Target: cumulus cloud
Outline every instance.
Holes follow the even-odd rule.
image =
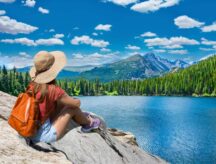
[[[204,32],[211,32],[216,31],[216,22],[215,22],[211,25],[205,26],[200,29]]]
[[[93,32],[92,35],[97,36],[98,36],[98,33]]]
[[[104,0],[104,2],[111,2],[118,5],[124,6],[134,3],[139,1],[137,0]]]
[[[71,40],[71,44],[76,45],[83,44],[90,45],[94,47],[101,47],[99,48],[107,47],[110,43],[108,41],[100,40],[93,39],[86,35],[82,35],[84,36],[76,36]]]
[[[6,13],[6,11],[4,10],[0,10],[0,16],[3,15],[7,14]]]
[[[27,58],[31,57],[28,53],[24,52],[19,52],[19,55],[22,57]]]
[[[185,54],[188,54],[188,51],[186,50],[169,50],[168,53],[173,54],[183,54],[181,55]]]
[[[25,66],[32,66],[33,64],[33,59],[30,57],[20,55],[12,56],[8,56],[4,54],[5,55],[0,55],[0,65],[5,65],[8,69],[12,69],[15,65],[16,68],[23,68]]]
[[[204,45],[212,46],[216,46],[216,41],[209,40],[205,38],[201,38],[201,43]]]
[[[1,3],[11,3],[15,2],[15,0],[0,0]]]
[[[134,4],[131,8],[131,10],[139,12],[144,13],[154,12],[162,8],[165,8],[170,7],[176,5],[178,5],[180,1],[181,0],[148,0],[146,1]]]
[[[200,22],[194,19],[187,16],[188,15],[182,15],[184,16],[180,16],[174,19],[174,21],[175,25],[179,27],[179,28],[186,29],[192,28],[199,27],[203,26],[205,24],[204,22]]]
[[[55,33],[54,38],[63,38],[64,36],[64,34],[56,34]]]
[[[214,48],[215,47],[211,48],[207,48],[202,47],[198,48],[203,51],[216,51],[216,47]]]
[[[15,39],[2,39],[1,41],[2,43],[15,44],[19,44],[29,46],[36,46],[36,43],[34,42],[35,41],[27,38],[17,38]]]
[[[171,37],[170,39],[168,38],[158,38],[160,37],[150,39],[146,39],[145,38],[144,43],[146,43],[148,47],[160,46],[164,48],[172,49],[177,48],[182,48],[183,45],[198,45],[200,44],[197,40],[191,39],[185,37],[179,36],[181,37]]]
[[[34,7],[36,3],[36,1],[34,0],[27,0],[23,3],[25,3],[24,6],[30,7]]]
[[[107,48],[101,48],[100,51],[103,52],[111,52],[111,50]]]
[[[55,38],[49,38],[47,39],[39,39],[34,42],[38,45],[52,46],[50,45],[64,45],[64,43],[61,39]]]
[[[121,58],[118,54],[119,54],[119,52],[115,52],[111,53],[101,54],[97,52],[96,53],[88,54],[84,54],[78,53],[72,54],[72,57],[68,63],[71,63],[72,66],[76,66],[93,65],[97,66],[100,65],[110,63],[117,61]]]
[[[157,35],[157,34],[150,32],[146,32],[140,35],[142,37],[156,37]]]
[[[180,49],[184,47],[182,45],[174,44],[175,45],[172,45],[162,46],[167,49]]]
[[[102,24],[100,24],[96,26],[95,29],[95,30],[106,31],[111,31],[111,29],[112,25],[108,24],[103,24],[105,25]]]
[[[64,42],[60,39],[56,38],[42,39],[34,40],[36,41],[26,38],[17,38],[15,39],[2,39],[0,42],[4,43],[13,44],[19,44],[29,46],[35,46],[42,45],[46,46],[57,45],[64,45]]]
[[[49,10],[41,7],[39,7],[38,10],[40,12],[43,14],[49,14]]]
[[[11,17],[5,16],[0,16],[0,32],[4,33],[13,34],[17,34],[21,33],[24,34],[28,34],[32,32],[33,32],[39,28],[37,27],[36,27],[20,22],[19,22],[14,19],[9,18]]]
[[[131,50],[140,50],[141,48],[137,46],[133,45],[129,45],[131,44],[128,45],[124,48]]]
[[[49,32],[55,32],[55,29],[50,29]]]

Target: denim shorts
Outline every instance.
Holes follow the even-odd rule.
[[[57,135],[56,130],[52,125],[50,121],[50,119],[47,119],[43,125],[41,126],[36,135],[30,138],[32,141],[33,142],[35,143],[40,142],[51,143],[56,141],[57,139]]]

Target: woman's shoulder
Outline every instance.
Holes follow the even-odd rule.
[[[58,85],[50,84],[48,87],[49,91],[53,97],[54,96],[56,98],[57,98],[63,95],[64,93],[65,95],[65,91],[59,86]]]
[[[56,91],[60,90],[63,90],[60,86],[53,84],[49,84],[48,87],[49,90],[58,90]]]

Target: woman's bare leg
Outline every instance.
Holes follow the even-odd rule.
[[[77,123],[81,125],[87,125],[91,123],[90,119],[85,116],[82,112],[80,108],[75,108],[73,109],[66,106],[60,111],[60,112],[57,116],[52,122],[52,123],[56,130],[57,134],[57,140],[63,137],[66,132],[67,127],[69,123],[71,120],[72,119]]]

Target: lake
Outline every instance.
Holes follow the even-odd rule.
[[[100,115],[104,117],[109,127],[118,128],[123,130],[132,132],[137,138],[138,144],[145,150],[151,153],[159,156],[172,163],[216,163],[216,98],[204,98],[182,97],[156,97],[134,96],[100,96],[90,97],[80,97],[82,104],[82,108]]]

